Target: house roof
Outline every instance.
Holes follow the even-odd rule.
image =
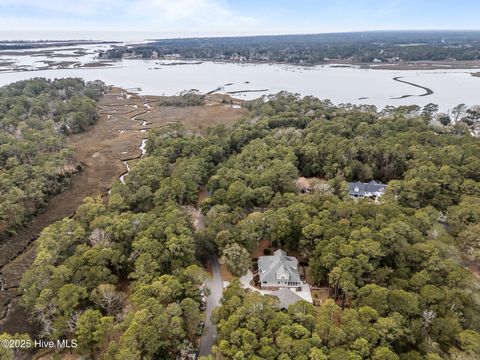
[[[273,256],[259,256],[258,265],[260,281],[275,282],[282,280],[286,280],[290,282],[300,282],[300,276],[298,270],[298,260],[294,257],[289,257],[284,251],[279,249],[280,250],[275,251]]]
[[[308,179],[304,177],[301,177],[296,180],[295,184],[297,188],[298,189],[302,190],[311,188],[312,186],[310,179]]]
[[[293,291],[289,288],[285,287],[275,291],[272,291],[271,294],[277,297],[279,301],[278,302],[278,307],[282,309],[284,308],[287,309],[290,305],[294,304],[299,301],[304,300],[303,298],[298,295]]]
[[[348,183],[348,191],[350,195],[364,196],[367,194],[379,193],[383,193],[388,185],[380,183],[374,180],[373,180],[367,183],[358,182],[354,182]]]

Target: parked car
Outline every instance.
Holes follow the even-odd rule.
[[[198,325],[196,334],[199,336],[201,336],[202,335],[205,324],[205,322],[204,321],[200,321],[199,325]]]

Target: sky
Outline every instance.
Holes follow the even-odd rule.
[[[132,39],[149,35],[159,37],[216,36],[339,32],[381,30],[423,30],[440,29],[445,30],[480,29],[480,1],[475,0],[294,0],[0,0],[0,38],[46,38],[54,32],[58,38],[96,38],[101,31],[107,37],[116,32],[127,34]]]

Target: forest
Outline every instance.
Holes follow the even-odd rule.
[[[186,91],[181,91],[178,95],[166,97],[160,101],[160,106],[167,106],[184,107],[204,105],[205,96],[197,90],[188,90]]]
[[[0,240],[4,240],[14,234],[34,215],[45,205],[49,198],[68,186],[70,176],[78,170],[71,151],[66,144],[65,136],[83,131],[96,122],[98,117],[96,102],[102,95],[106,87],[102,82],[87,83],[79,79],[62,79],[52,81],[39,78],[30,80],[17,82],[0,88]]]
[[[480,141],[472,136],[462,117],[445,125],[434,121],[433,106],[389,108],[379,112],[374,106],[336,106],[327,101],[285,93],[246,103],[250,115],[233,125],[210,128],[205,136],[193,134],[177,123],[149,132],[146,157],[134,164],[124,184],[116,182],[108,198],[86,199],[74,216],[47,227],[40,236],[35,261],[22,280],[23,304],[39,323],[42,337],[50,339],[76,338],[80,345],[75,351],[86,358],[120,360],[177,359],[196,348],[198,323],[204,318],[199,308],[206,273],[201,261],[214,251],[235,276],[241,276],[252,265],[251,252],[262,239],[284,249],[301,254],[308,262],[310,282],[330,289],[330,297],[319,307],[300,301],[284,311],[277,308],[275,298],[245,291],[236,280],[225,290],[221,306],[214,311],[213,320],[218,327],[213,359],[345,360],[409,360],[478,359],[480,355],[480,309],[479,282],[462,263],[464,256],[473,261],[480,261]],[[389,184],[381,203],[351,199],[346,192],[346,181],[375,179]],[[313,194],[301,194],[294,185],[300,175],[318,180]],[[206,228],[197,231],[187,209],[198,205],[206,218]],[[16,354],[10,349],[0,349],[1,358],[13,359]],[[199,202],[199,192],[206,187],[210,196]]]
[[[146,58],[157,57],[161,58],[174,56],[186,59],[191,59],[263,62],[275,62],[297,64],[318,64],[336,60],[358,63],[416,61],[429,61],[456,60],[463,61],[480,60],[480,32],[456,31],[445,32],[439,31],[409,32],[393,31],[391,32],[371,32],[295,35],[205,38],[173,39],[158,40],[143,44],[127,46],[115,46],[101,53],[100,57],[118,59],[124,56]]]

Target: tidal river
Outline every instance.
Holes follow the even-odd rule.
[[[174,95],[184,90],[195,89],[205,93],[213,91],[230,94],[235,97],[243,99],[251,99],[281,91],[287,91],[304,95],[311,95],[337,103],[370,104],[382,108],[388,105],[403,105],[437,103],[444,112],[461,103],[469,105],[480,105],[480,77],[473,77],[471,73],[479,71],[474,69],[466,70],[382,70],[364,69],[354,66],[335,66],[330,65],[309,67],[277,64],[245,64],[210,62],[182,62],[172,66],[176,62],[159,60],[123,60],[111,62],[111,66],[103,67],[100,60],[96,58],[96,51],[109,45],[95,45],[85,47],[86,53],[76,53],[68,49],[56,49],[47,56],[41,53],[36,55],[18,53],[0,54],[0,79],[0,86],[19,80],[35,77],[57,78],[64,77],[79,77],[89,80],[102,80],[108,84],[130,89],[138,88],[139,93],[146,95]],[[46,70],[40,70],[53,61],[58,62],[57,68]],[[87,64],[93,67],[77,67]]]

